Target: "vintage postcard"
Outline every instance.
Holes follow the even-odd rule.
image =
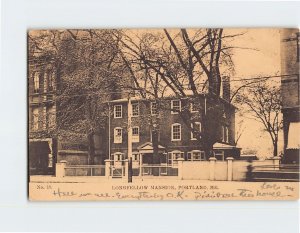
[[[134,29],[28,30],[28,183],[29,199],[33,201],[110,200],[295,200],[299,198],[299,152],[300,144],[299,73],[299,29],[258,29],[254,28],[234,29],[227,28],[163,29]]]

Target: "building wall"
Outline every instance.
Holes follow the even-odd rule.
[[[28,88],[29,102],[28,100],[29,108],[28,114],[29,124],[29,132],[34,134],[37,132],[42,132],[46,133],[49,128],[50,118],[49,117],[51,113],[52,118],[51,120],[55,121],[56,115],[55,117],[56,106],[54,100],[54,89],[49,89],[49,82],[48,75],[51,71],[48,66],[37,67],[33,66],[29,66],[28,84]],[[38,125],[37,129],[38,130],[34,129],[33,120],[33,115],[34,109],[38,109]],[[39,78],[39,87],[38,92],[34,92],[34,78],[37,74]],[[55,122],[50,122],[54,124]]]
[[[286,77],[282,76],[282,88],[283,108],[291,108],[299,106],[299,54],[297,46],[297,33],[299,33],[299,29],[281,29],[281,71],[282,75],[291,75]]]
[[[53,89],[49,88],[49,80],[47,74],[49,74],[51,66],[45,65],[39,65],[29,64],[28,71],[28,118],[29,142],[29,171],[31,175],[38,174],[54,174],[55,170],[55,163],[57,160],[57,140],[51,136],[50,132],[55,125],[56,117],[56,106],[53,100]],[[34,76],[38,77],[38,89],[36,92],[35,90]],[[43,164],[37,163],[35,161],[44,161]],[[47,147],[45,143],[45,142],[51,142]],[[52,162],[48,161],[52,159]]]
[[[171,114],[171,99],[167,99],[163,101],[163,110],[160,111],[158,119],[159,132],[159,145],[165,147],[168,152],[175,150],[179,150],[186,153],[192,150],[202,150],[202,142],[197,140],[191,140],[191,133],[190,129],[179,114]],[[111,154],[118,152],[124,153],[127,157],[127,127],[128,123],[127,110],[127,101],[123,100],[123,102],[116,102],[110,103],[111,107],[111,123],[110,130]],[[150,104],[149,102],[142,101],[138,101],[140,113],[138,117],[132,117],[132,127],[138,126],[140,130],[140,141],[137,143],[133,143],[133,151],[137,151],[137,148],[143,144],[151,141],[150,132],[151,127]],[[221,120],[221,125],[228,127],[229,133],[229,142],[226,144],[234,145],[235,137],[235,110],[233,106],[224,101],[224,109],[225,113]],[[179,123],[181,126],[181,141],[172,141],[171,129],[173,123]],[[202,115],[202,111],[204,108],[204,96],[202,96],[200,100],[200,112],[191,113],[191,119],[195,122],[201,122],[203,125]],[[117,126],[123,128],[122,143],[114,143],[114,130]],[[115,105],[122,105],[122,118],[114,118],[113,111]],[[188,99],[181,99],[181,109],[189,108],[190,100]],[[222,135],[221,128],[215,128],[218,132],[219,138],[219,142],[222,142]],[[207,103],[207,107],[208,107],[215,103]],[[137,102],[132,101],[133,104]],[[152,116],[153,121],[155,117]]]
[[[281,29],[281,72],[283,76],[281,80],[282,102],[283,123],[284,139],[284,162],[288,163],[295,162],[299,162],[299,149],[295,149],[291,150],[287,149],[288,137],[288,133],[290,122],[300,122],[300,104],[299,95],[300,91],[299,84],[299,29]]]

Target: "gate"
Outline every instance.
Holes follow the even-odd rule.
[[[110,176],[113,178],[123,178],[121,177],[125,176],[125,160],[119,160],[117,161],[111,161],[110,166]]]

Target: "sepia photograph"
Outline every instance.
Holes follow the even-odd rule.
[[[28,193],[30,201],[65,201],[178,200],[297,200],[299,196],[300,116],[299,93],[299,28],[196,28],[120,29],[69,29],[29,30],[27,35],[28,135]]]

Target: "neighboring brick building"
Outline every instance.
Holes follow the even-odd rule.
[[[55,83],[54,73],[51,65],[44,65],[45,63],[41,62],[42,59],[34,64],[33,62],[29,64],[28,87],[28,94],[29,98],[28,107],[28,116],[29,123],[28,127],[29,133],[29,170],[30,174],[54,174],[54,169],[57,156],[57,142],[56,138],[53,138],[51,131],[54,130],[56,123],[56,105],[54,101]]]
[[[60,109],[57,98],[57,94],[61,88],[58,76],[54,65],[42,58],[29,62],[28,79],[28,123],[29,143],[29,175],[37,175],[41,174],[46,175],[55,174],[55,164],[57,161],[66,160],[69,165],[74,165],[89,164],[88,147],[88,142],[86,136],[82,137],[73,136],[67,138],[62,135],[62,131],[72,134],[72,130],[65,127],[61,128],[61,119],[59,115]],[[103,164],[107,156],[107,138],[103,132],[96,132],[93,137],[94,143],[94,164]],[[111,95],[111,99],[115,98],[119,98],[123,96],[122,91],[120,93]]]
[[[282,97],[283,106],[282,107],[283,119],[284,141],[284,157],[283,161],[286,163],[292,163],[296,162],[299,163],[299,157],[300,139],[299,135],[300,131],[300,117],[299,92],[300,92],[299,85],[299,29],[282,29],[280,33],[281,33],[281,72],[283,76],[281,81]]]
[[[55,164],[57,161],[66,160],[69,165],[74,165],[89,164],[89,160],[88,143],[86,135],[79,137],[74,136],[66,138],[62,133],[62,131],[73,134],[72,130],[61,125],[61,119],[59,115],[60,111],[60,107],[57,96],[61,89],[63,89],[60,81],[61,77],[57,74],[57,70],[54,64],[47,57],[35,56],[31,56],[28,67],[28,153],[29,162],[28,167],[30,175],[50,175],[55,173]],[[105,133],[100,132],[96,132],[93,137],[94,143],[94,164],[103,164],[107,156],[107,138]],[[120,89],[120,84],[116,83],[111,83],[115,90],[120,90],[119,92],[113,92],[109,99],[121,98],[126,91]]]
[[[197,97],[197,103],[192,96],[179,99],[168,97],[156,103],[149,100],[144,100],[134,97],[131,99],[132,107],[132,119],[131,123],[132,129],[132,137],[133,165],[139,163],[141,158],[143,163],[148,164],[163,163],[174,164],[178,158],[182,158],[186,160],[206,160],[209,158],[205,154],[201,140],[196,140],[197,131],[201,132],[203,122],[202,113],[204,108],[208,108],[215,103],[210,102],[204,93]],[[127,130],[128,122],[128,98],[115,100],[110,102],[111,113],[109,121],[109,149],[110,159],[115,161],[127,158],[128,150],[128,134]],[[235,140],[235,107],[224,99],[220,99],[224,113],[220,120],[221,126],[209,130],[217,130],[219,140],[214,146],[215,157],[219,160],[223,160],[228,156],[239,158],[239,149],[234,146]],[[152,140],[153,129],[155,126],[158,130],[158,150],[159,158],[155,159],[153,156],[154,150]],[[185,119],[177,112],[172,110],[176,109],[180,111],[186,108],[190,108],[190,119]],[[224,91],[223,97],[227,98],[231,97],[229,91]],[[226,81],[224,87],[228,89],[230,87]],[[194,127],[194,132],[191,131]],[[158,107],[159,105],[164,107]]]

